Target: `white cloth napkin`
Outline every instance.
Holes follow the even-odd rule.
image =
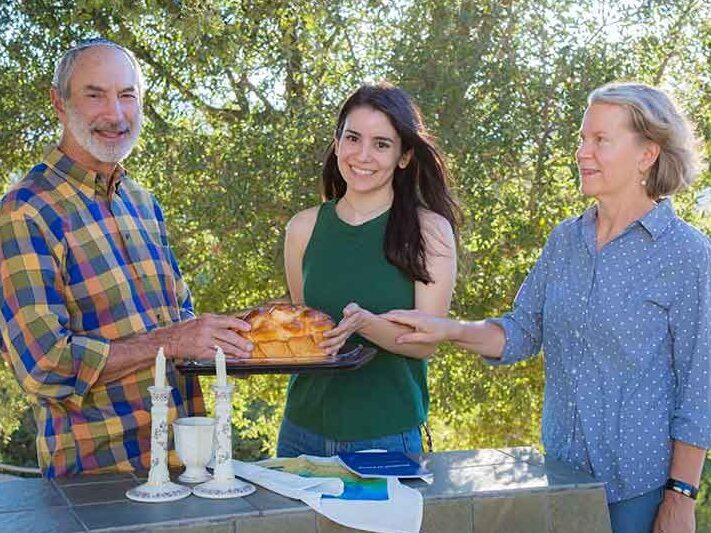
[[[293,499],[301,499],[314,495],[319,498],[323,495],[338,496],[343,493],[344,487],[343,480],[336,478],[304,477],[263,467],[253,463],[247,463],[233,459],[233,470],[236,476],[246,479],[267,489]]]
[[[423,510],[423,499],[420,492],[404,485],[394,478],[387,479],[389,500],[377,501],[342,500],[335,498],[321,498],[322,495],[339,496],[343,491],[343,481],[337,478],[302,477],[297,475],[273,470],[249,463],[233,460],[233,468],[235,475],[289,498],[301,500],[315,511],[344,526],[380,533],[418,533],[421,526]],[[306,456],[311,462],[324,462],[339,464],[337,457],[326,458],[311,456]]]

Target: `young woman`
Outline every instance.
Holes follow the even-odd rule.
[[[448,313],[456,274],[455,234],[458,209],[449,189],[449,176],[442,156],[425,129],[420,112],[405,91],[386,83],[362,86],[346,100],[339,115],[334,138],[327,151],[322,178],[324,203],[296,214],[286,228],[285,265],[291,300],[328,312],[339,323],[322,346],[335,353],[347,340],[378,348],[378,354],[367,365],[355,371],[327,375],[305,374],[293,376],[289,385],[285,416],[280,430],[277,454],[284,457],[304,453],[323,456],[378,447],[393,451],[422,451],[420,427],[427,420],[428,396],[426,379],[427,361],[436,345],[396,344],[396,338],[408,329],[379,318],[378,314],[400,308],[417,309],[440,317]]]

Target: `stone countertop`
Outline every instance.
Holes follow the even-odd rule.
[[[439,533],[454,532],[558,533],[574,530],[578,533],[610,533],[610,527],[602,484],[557,462],[546,459],[534,449],[528,447],[444,452],[416,456],[434,475],[434,484],[428,485],[416,479],[405,482],[423,493],[425,504],[422,531]],[[300,501],[291,500],[258,487],[257,492],[244,498],[223,500],[207,500],[192,496],[179,501],[157,504],[138,503],[126,499],[125,491],[145,480],[141,475],[122,474],[75,477],[51,480],[39,479],[17,479],[0,483],[0,531],[25,532],[142,531],[243,533],[260,532],[332,533],[351,531],[317,514]]]

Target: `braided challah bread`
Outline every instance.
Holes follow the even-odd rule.
[[[267,306],[259,307],[248,312],[244,318],[251,326],[251,331],[241,334],[254,343],[253,358],[322,358],[327,359],[330,355],[317,345],[324,340],[323,332],[333,329],[334,324],[330,317],[323,312],[300,305],[294,305],[287,303],[278,303]]]

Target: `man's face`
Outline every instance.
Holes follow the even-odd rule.
[[[142,113],[137,75],[128,57],[121,50],[100,46],[85,51],[79,55],[74,65],[69,84],[70,93],[60,112],[60,119],[65,129],[65,136],[69,137],[68,144],[85,153],[83,158],[71,153],[66,154],[96,170],[106,164],[116,164],[129,155],[137,140],[142,125]]]

